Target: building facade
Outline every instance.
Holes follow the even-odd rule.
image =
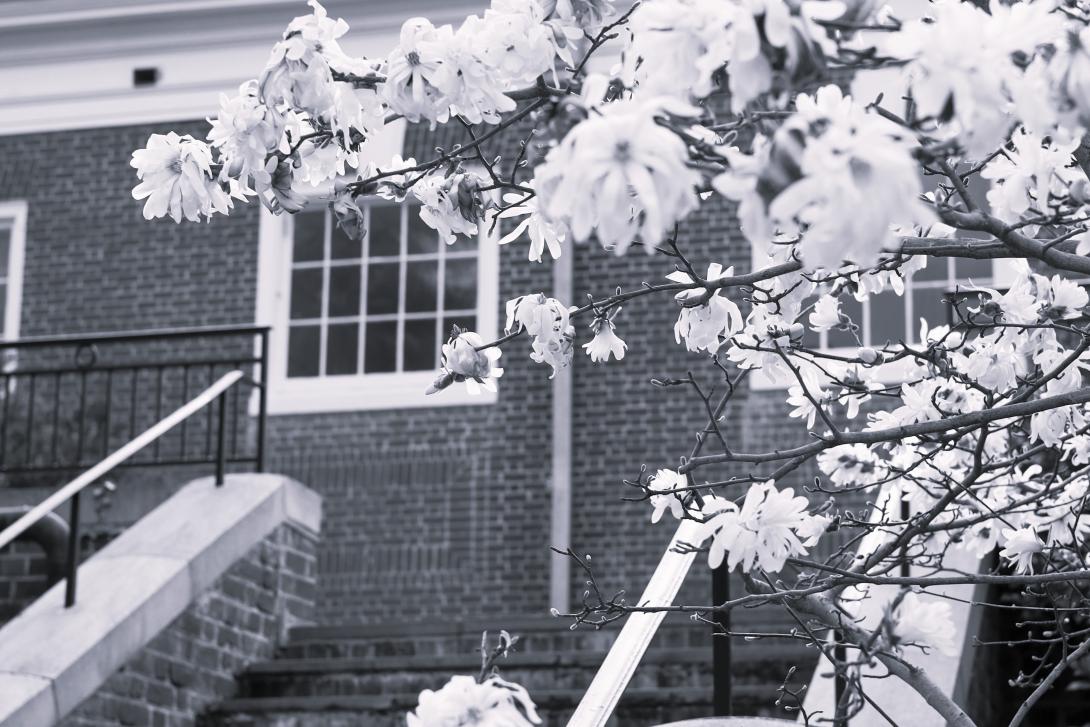
[[[622,482],[646,468],[675,467],[702,423],[699,402],[686,390],[653,386],[651,380],[694,374],[714,386],[717,371],[673,341],[674,307],[663,300],[639,299],[626,306],[616,323],[629,348],[624,360],[595,365],[578,349],[572,367],[550,380],[548,368],[532,362],[522,340],[506,346],[498,394],[473,397],[456,388],[426,398],[441,344],[453,322],[496,336],[508,298],[541,291],[576,302],[662,278],[674,269],[668,260],[633,250],[621,258],[594,245],[568,246],[559,262],[528,263],[524,242],[500,247],[489,233],[444,247],[407,206],[370,206],[369,235],[362,241],[348,240],[322,211],[276,218],[253,203],[203,225],[144,220],[131,192],[136,180],[128,160],[152,133],[175,131],[203,137],[220,95],[259,73],[269,48],[290,18],[307,10],[301,2],[4,0],[0,5],[0,297],[5,338],[180,327],[255,324],[270,326],[267,468],[292,475],[323,494],[326,519],[318,559],[318,619],[322,623],[355,624],[546,613],[579,603],[586,578],[550,545],[592,555],[603,590],[640,591],[672,534],[668,525],[649,525],[649,508]],[[933,316],[956,278],[990,281],[992,271],[932,267],[905,297],[878,296],[859,311],[864,343],[913,335],[919,315]],[[448,22],[478,9],[474,4],[414,2],[327,3],[330,14],[348,19],[347,51],[381,55],[394,45],[401,22],[412,14]],[[733,402],[725,424],[749,452],[806,441],[804,424],[788,417],[782,386],[756,382]],[[740,233],[730,204],[715,198],[685,223],[680,240],[699,270],[713,261],[749,270],[756,255]],[[460,130],[396,126],[375,144],[376,159],[396,153],[421,159],[461,141]],[[682,600],[705,603],[710,581],[702,567],[691,574]],[[814,474],[802,469],[789,484],[801,489]],[[509,135],[496,140],[490,154],[518,141]],[[122,479],[118,499],[140,483]]]

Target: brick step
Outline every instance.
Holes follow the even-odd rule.
[[[253,665],[240,676],[240,695],[244,697],[370,695],[399,692],[419,693],[423,689],[440,687],[453,674],[476,674],[480,662],[474,654],[456,656],[367,658],[279,659]],[[499,664],[504,677],[522,684],[533,692],[540,689],[586,689],[605,656],[605,652],[513,653]],[[633,679],[632,686],[642,688],[705,687],[711,683],[711,649],[705,648],[650,651],[642,661]],[[795,643],[741,642],[734,652],[735,682],[739,684],[779,684],[793,664],[801,670],[812,669],[813,653]]]
[[[397,693],[371,696],[350,696],[243,698],[225,701],[202,715],[198,721],[198,727],[362,727],[405,727],[405,713],[417,707],[418,693]],[[615,713],[617,727],[638,727],[709,715],[711,706],[710,688],[649,689],[631,688],[625,692]],[[583,694],[582,689],[550,689],[531,693],[543,719],[543,727],[563,727]],[[735,713],[766,716],[785,716],[774,705],[777,694],[774,686],[738,685],[733,692]]]
[[[438,656],[476,653],[480,643],[481,633],[486,630],[493,634],[502,628],[520,637],[517,650],[524,653],[590,650],[606,651],[621,628],[618,623],[599,629],[586,627],[570,630],[568,621],[554,618],[496,619],[462,622],[349,626],[325,626],[293,628],[288,643],[278,654],[287,658],[366,658],[404,656]],[[665,621],[650,646],[651,650],[709,646],[710,628],[676,617]],[[737,609],[732,615],[734,629],[755,632],[786,632],[795,626],[779,608]]]

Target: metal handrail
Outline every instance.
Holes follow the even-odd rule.
[[[232,325],[226,326],[192,327],[157,329],[152,329],[84,334],[66,334],[54,336],[26,337],[0,342],[0,350],[11,348],[24,348],[79,344],[112,343],[129,342],[153,339],[166,339],[212,337],[268,333],[270,326],[252,325]]]
[[[79,496],[82,491],[129,458],[214,401],[219,399],[219,425],[216,470],[216,486],[222,485],[224,480],[225,456],[224,424],[226,415],[225,392],[245,377],[244,371],[234,370],[224,375],[194,398],[137,436],[76,478],[52,494],[0,533],[0,549],[6,547],[33,525],[65,502],[71,500],[71,508],[66,576],[66,608],[75,603],[76,572],[78,565],[79,512]]]

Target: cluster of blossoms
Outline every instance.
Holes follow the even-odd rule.
[[[633,245],[683,262],[662,282],[573,308],[541,293],[508,301],[506,338],[528,337],[530,358],[557,373],[571,364],[579,316],[592,317],[584,349],[595,362],[624,358],[629,347],[614,328],[621,302],[664,291],[681,307],[673,328],[675,341],[718,367],[786,383],[787,415],[804,423],[810,437],[799,447],[743,456],[728,446],[714,403],[691,376],[683,382],[702,394],[709,420],[696,449],[718,435],[724,449],[702,463],[754,464],[744,492],[689,484],[698,455],[679,470],[660,469],[644,485],[656,523],[666,514],[697,520],[710,565],[775,574],[806,554],[824,534],[845,526],[862,530],[857,549],[835,565],[840,577],[888,572],[901,557],[941,571],[946,552],[983,557],[998,551],[1002,570],[1027,577],[1049,570],[1085,569],[1090,560],[1086,506],[1090,447],[1088,294],[1074,278],[1043,267],[1090,275],[1090,166],[1082,143],[1090,127],[1090,13],[1083,3],[937,0],[924,18],[902,20],[871,2],[768,0],[646,0],[617,15],[605,0],[500,0],[455,28],[416,18],[404,23],[396,50],[381,59],[351,58],[338,45],[347,28],[312,1],[313,14],[293,20],[262,73],[223,101],[207,140],[158,134],[133,155],[145,216],[199,221],[255,196],[277,214],[327,204],[345,229],[359,236],[368,197],[419,203],[421,219],[446,242],[509,222],[500,245],[529,237],[528,259],[559,258],[565,244],[594,240],[620,255]],[[432,160],[369,163],[368,141],[395,116],[425,124],[495,125],[527,117],[536,124],[509,170],[487,158],[476,135]],[[1039,267],[1011,266],[1000,290],[969,280],[949,294],[950,320],[902,324],[888,334],[869,325],[875,296],[903,297],[912,276],[945,281],[947,258],[1035,258]],[[425,692],[410,724],[530,724],[537,720],[526,693],[496,677],[481,682],[459,676],[439,692]],[[703,278],[681,251],[682,224],[709,199],[734,205],[746,240],[769,255],[750,272],[712,263]],[[899,652],[915,645],[953,654],[957,640],[948,605],[905,590],[882,615],[883,647]],[[463,381],[471,391],[496,388],[500,344],[456,328],[442,350],[441,371],[429,394]],[[902,84],[887,96],[852,98],[826,69],[833,66],[892,69]],[[813,486],[834,498],[814,512],[809,499],[774,483],[812,458],[822,473]],[[583,57],[613,37],[622,59],[607,75],[589,73]],[[852,492],[874,503],[869,521],[828,513]],[[717,91],[729,91],[730,120],[717,119]],[[831,352],[813,344],[834,337],[855,342]],[[990,183],[986,195],[969,187],[974,178]],[[725,404],[737,387],[728,375]]]
[[[407,727],[530,727],[541,723],[534,704],[524,688],[494,675],[480,682],[470,676],[457,675],[451,678],[446,685],[437,691],[426,689],[421,693],[418,708],[407,716]]]

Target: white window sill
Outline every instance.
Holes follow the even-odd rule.
[[[305,379],[273,380],[268,397],[268,414],[279,415],[420,408],[440,408],[457,406],[494,404],[498,394],[484,390],[478,395],[469,394],[464,383],[456,383],[444,390],[429,396],[424,393],[437,375],[435,371],[393,374],[375,374],[364,376],[341,376]]]

